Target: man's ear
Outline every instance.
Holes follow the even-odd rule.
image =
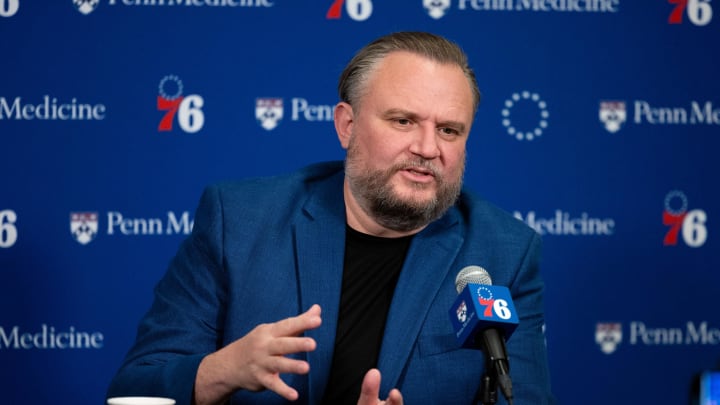
[[[336,131],[340,142],[343,149],[347,149],[352,132],[354,121],[354,114],[352,106],[346,102],[340,102],[335,106],[334,115],[334,122]]]

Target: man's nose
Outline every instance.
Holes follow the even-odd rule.
[[[432,159],[437,158],[440,154],[436,127],[427,125],[429,126],[421,126],[416,132],[410,146],[410,151],[414,154],[422,157],[426,159]]]

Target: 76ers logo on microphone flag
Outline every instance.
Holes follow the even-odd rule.
[[[474,337],[479,331],[491,327],[497,328],[503,331],[506,341],[518,325],[519,320],[509,291],[506,287],[481,284],[468,284],[458,296],[449,313],[456,337],[462,347],[476,347]]]

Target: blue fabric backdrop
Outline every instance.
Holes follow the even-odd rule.
[[[542,267],[547,287],[547,333],[554,391],[563,404],[686,404],[694,374],[718,366],[720,347],[718,220],[720,201],[716,178],[720,170],[720,95],[717,4],[708,0],[415,0],[395,1],[363,0],[0,0],[0,356],[2,404],[102,404],[107,385],[133,339],[137,322],[150,303],[152,288],[191,226],[194,208],[204,185],[221,180],[287,172],[315,161],[343,158],[331,121],[338,75],[355,50],[379,35],[398,30],[427,30],[447,36],[463,45],[477,74],[483,98],[470,141],[466,185],[542,232],[545,245]]]

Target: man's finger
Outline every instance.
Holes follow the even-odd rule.
[[[267,375],[265,379],[261,382],[267,389],[272,391],[283,397],[288,400],[292,401],[296,400],[299,396],[298,392],[294,389],[286,384],[279,376],[280,375],[274,374],[276,375]]]
[[[378,403],[381,376],[379,370],[375,369],[371,369],[366,374],[362,383],[360,397],[358,401],[358,405],[374,405]]]
[[[386,402],[386,405],[403,405],[403,399],[401,394],[399,390],[395,389],[392,389],[390,393]]]
[[[322,321],[320,316],[321,310],[319,305],[315,304],[307,311],[297,316],[285,319],[272,324],[272,334],[277,337],[284,336],[297,336],[308,330],[317,328],[321,325]]]
[[[292,374],[305,374],[309,372],[309,365],[306,361],[288,358],[281,356],[274,356],[269,362],[267,368],[267,373]]]
[[[278,337],[268,346],[268,351],[270,355],[285,355],[302,352],[309,352],[315,350],[317,345],[314,339],[305,337]]]

